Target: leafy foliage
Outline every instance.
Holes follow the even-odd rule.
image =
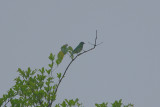
[[[117,99],[115,102],[111,103],[112,107],[122,107],[123,104],[123,107],[134,107],[134,105],[132,104],[125,105],[122,103],[122,99],[121,98],[118,102]],[[97,104],[96,102],[95,106],[98,107],[108,107],[108,103],[106,102],[107,103],[104,102],[100,104]]]
[[[73,99],[69,100],[65,99],[61,104],[56,104],[56,106],[54,107],[75,107],[73,106],[81,107],[82,105],[83,104],[79,103],[79,99],[78,98],[74,100]]]
[[[108,103],[104,103],[104,102],[101,104],[97,104],[96,102],[95,106],[98,107],[107,107]]]
[[[47,69],[43,67],[40,69],[36,69],[32,70],[29,66],[27,70],[23,70],[20,68],[19,67],[17,71],[19,74],[19,76],[14,79],[15,83],[15,85],[11,87],[7,93],[8,94],[3,94],[2,98],[0,98],[0,106],[2,107],[2,106],[6,107],[8,103],[10,103],[12,107],[32,107],[30,106],[39,107],[51,107],[56,98],[58,87],[64,76],[68,68],[73,61],[74,61],[72,53],[73,51],[72,47],[66,44],[62,46],[57,56],[57,58],[54,57],[57,55],[53,55],[51,52],[48,58],[51,62],[52,63],[48,64],[49,68]],[[54,72],[53,68],[55,65],[56,63],[57,67],[62,61],[65,55],[67,55],[68,53],[71,58],[71,61],[67,67],[63,75],[61,74],[63,73],[54,73],[58,75],[52,75],[52,72]],[[78,98],[74,100],[73,99],[69,100],[65,99],[62,103],[56,105],[55,107],[74,107],[72,106],[82,107],[82,104],[80,103]],[[112,105],[112,107],[121,107],[122,105],[122,100],[118,100],[120,101],[115,101]],[[101,104],[95,104],[96,107],[107,107],[108,103],[103,103]],[[124,107],[130,107],[134,106],[131,104],[127,104],[129,105],[124,105]],[[94,48],[90,49],[90,50],[94,49],[96,45],[94,45]],[[58,79],[58,83],[56,82],[56,78]]]

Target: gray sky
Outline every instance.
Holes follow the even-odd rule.
[[[99,46],[93,51],[86,54],[77,59],[71,66],[58,91],[57,102],[61,102],[65,98],[71,99],[74,98],[79,98],[82,103],[87,107],[93,107],[94,103],[100,103],[105,101],[110,102],[121,99],[122,97],[124,104],[131,103],[135,104],[135,107],[158,107],[160,99],[160,86],[159,84],[160,80],[159,75],[160,77],[160,33],[159,29],[160,25],[160,17],[159,8],[160,1],[156,0],[81,0],[77,1],[73,0],[28,0],[0,0],[0,66],[1,70],[0,79],[0,97],[14,84],[13,79],[18,76],[17,70],[19,67],[23,69],[30,67],[33,69],[37,68],[46,67],[49,62],[48,57],[51,51],[52,53],[57,54],[61,46],[66,43],[74,47],[81,41],[88,42],[93,42],[95,37],[95,30],[98,29],[98,42],[103,42],[103,44]],[[69,59],[66,55],[64,62],[59,68],[59,70],[64,70]],[[90,48],[91,44],[85,44],[84,49]]]

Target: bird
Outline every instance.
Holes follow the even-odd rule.
[[[84,42],[80,42],[78,46],[73,50],[71,55],[76,54],[82,51],[83,47],[83,46],[85,43]]]

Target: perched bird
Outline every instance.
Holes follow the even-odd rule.
[[[85,43],[84,42],[80,42],[78,46],[72,51],[72,55],[78,53],[82,51],[83,47],[83,46]]]

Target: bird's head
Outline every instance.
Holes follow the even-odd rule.
[[[86,44],[84,42],[80,42],[81,45]]]

